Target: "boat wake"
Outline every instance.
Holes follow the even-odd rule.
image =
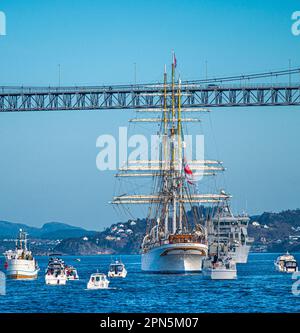
[[[92,291],[107,290],[122,290],[122,288],[112,287],[108,287],[106,288],[91,289],[84,288],[86,289],[83,290],[88,291]]]

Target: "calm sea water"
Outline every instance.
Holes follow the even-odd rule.
[[[140,271],[140,256],[122,256],[122,260],[126,265],[128,272],[127,279],[112,279],[110,285],[111,289],[91,291],[85,290],[90,274],[98,270],[106,273],[111,260],[111,256],[91,256],[81,257],[81,262],[76,262],[74,257],[64,257],[66,263],[72,264],[77,267],[80,279],[79,281],[69,281],[66,286],[47,286],[44,282],[44,272],[48,259],[44,257],[37,257],[41,270],[37,281],[7,281],[7,296],[0,296],[0,312],[106,312],[208,312],[300,312],[300,296],[294,296],[291,290],[293,281],[291,275],[275,272],[273,262],[279,254],[250,254],[248,263],[238,267],[238,279],[234,281],[215,281],[207,280],[200,274],[172,275],[158,274],[146,274]],[[300,263],[300,254],[295,256]],[[3,257],[0,261],[3,265]]]

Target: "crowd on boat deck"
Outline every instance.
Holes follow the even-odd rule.
[[[19,259],[26,260],[33,260],[33,256],[32,255],[28,253],[26,255],[25,251],[21,251],[23,252],[19,255],[17,254],[12,254],[8,253],[9,257],[9,258],[13,260],[16,259],[21,260]]]
[[[205,236],[203,235],[181,234],[171,235],[169,237],[169,242],[172,243],[205,243],[206,241]]]
[[[33,260],[33,258],[31,254],[25,254],[25,251],[23,251],[21,255],[18,259]]]

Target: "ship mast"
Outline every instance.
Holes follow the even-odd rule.
[[[167,124],[168,126],[167,115],[167,73],[166,66],[165,64],[164,73],[164,99],[163,116],[164,122],[163,143],[163,151],[164,153],[161,160],[165,162],[160,165],[166,169],[167,169],[167,162],[168,140],[168,129]],[[169,204],[167,199],[165,206],[164,228],[164,237],[166,238],[169,232],[168,228],[169,218]],[[168,179],[167,172],[165,171],[163,172],[164,176],[163,181],[164,182],[163,187],[163,188],[166,192],[168,189]]]
[[[173,50],[172,59],[173,57],[172,66],[172,119],[171,136],[171,168],[173,172],[172,183],[173,214],[172,223],[172,233],[175,234],[177,230],[177,203],[176,182],[176,177],[174,177],[176,172],[175,169],[175,157],[176,153],[175,140],[176,131],[175,126],[175,76],[175,55]]]
[[[180,187],[179,189],[180,193],[179,214],[179,225],[178,229],[181,234],[182,232],[182,221],[183,207],[183,203],[181,203],[181,201],[183,194],[183,189],[182,160],[182,142],[181,117],[181,81],[179,77],[178,86],[178,117],[177,115],[178,121],[178,135],[177,133],[178,139],[178,160],[179,164],[180,180]]]

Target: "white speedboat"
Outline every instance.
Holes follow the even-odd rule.
[[[27,245],[27,234],[20,229],[19,237],[16,241],[16,246],[15,250],[10,250],[5,252],[4,255],[6,260],[5,265],[6,273],[6,277],[10,279],[36,279],[38,275],[39,270],[40,270],[36,261],[32,254],[32,252],[28,250]]]
[[[68,281],[69,280],[79,280],[79,278],[76,268],[75,268],[72,266],[65,265],[65,273]]]
[[[278,270],[280,272],[292,273],[298,271],[298,265],[296,260],[293,255],[292,255],[287,252],[285,255],[282,255],[278,257],[274,263],[276,270]]]
[[[120,277],[121,278],[125,278],[127,275],[127,271],[124,264],[120,261],[116,260],[116,261],[110,264],[109,268],[108,277],[112,278],[116,278]]]
[[[48,266],[45,273],[45,281],[47,285],[65,285],[67,281],[67,276],[65,272],[65,267],[64,262],[62,259],[56,258],[50,258],[48,264]]]
[[[87,289],[107,289],[110,283],[105,274],[101,273],[94,273],[92,274],[91,275],[89,281],[87,285]]]
[[[202,272],[203,276],[211,278],[213,280],[229,280],[236,279],[237,277],[237,273],[236,264],[234,260],[232,258],[228,257],[219,257],[219,259],[216,255],[212,260],[212,258],[208,258],[203,261],[203,267]]]

